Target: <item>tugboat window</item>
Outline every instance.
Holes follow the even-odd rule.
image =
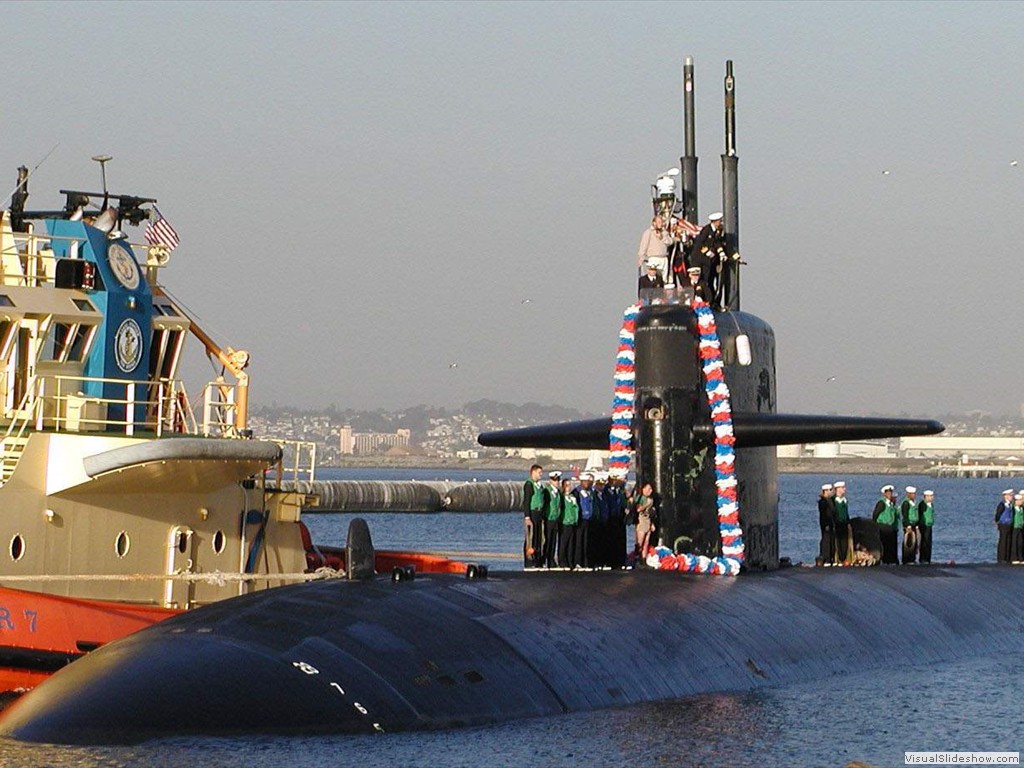
[[[16,534],[11,540],[9,550],[12,560],[17,561],[21,559],[24,554],[25,547],[24,540],[21,534]]]
[[[15,306],[13,302],[8,295],[4,294],[0,294],[0,306],[11,307]]]
[[[221,554],[224,550],[226,543],[226,537],[222,530],[217,530],[214,535],[212,545],[215,554]]]
[[[130,548],[130,538],[126,531],[121,531],[117,536],[115,542],[115,551],[118,558],[124,558],[127,554]]]
[[[188,542],[189,536],[184,532],[179,532],[178,537],[177,548],[179,552],[183,554],[187,551],[188,547]]]
[[[73,302],[78,309],[85,312],[97,312],[96,308],[87,300],[81,299],[72,299]]]

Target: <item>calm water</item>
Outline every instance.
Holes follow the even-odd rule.
[[[491,727],[432,733],[393,734],[371,737],[204,739],[163,741],[130,748],[59,748],[0,743],[0,766],[306,766],[324,764],[363,766],[619,766],[841,766],[856,758],[878,766],[902,765],[903,750],[1024,750],[1024,719],[1020,661],[983,657],[938,668],[909,667],[848,676],[817,683],[752,693],[711,695],[629,708],[513,722]],[[935,489],[937,515],[933,561],[969,562],[994,559],[993,511],[1003,487],[1024,487],[1024,480],[929,479],[924,477],[846,476],[853,515],[869,515],[883,483]],[[514,567],[521,540],[520,514],[368,515],[377,547],[490,552],[494,567]],[[783,553],[796,561],[812,561],[818,544],[816,498],[821,483],[840,479],[833,476],[785,475],[780,478],[780,533]],[[395,479],[517,479],[508,472],[334,470],[324,478]],[[350,515],[311,515],[306,518],[316,540],[326,544],[342,544]]]

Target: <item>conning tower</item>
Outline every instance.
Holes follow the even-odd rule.
[[[779,563],[777,466],[776,445],[937,433],[944,428],[938,421],[776,413],[775,335],[770,325],[757,316],[740,311],[738,163],[735,140],[735,77],[729,60],[724,81],[725,117],[725,149],[722,157],[724,218],[728,259],[722,265],[726,290],[715,314],[726,382],[729,386],[735,438],[737,489],[747,569],[775,569]],[[660,498],[660,542],[678,551],[715,557],[721,553],[716,503],[713,435],[698,347],[699,337],[689,292],[681,290],[644,304],[635,321],[635,408],[632,426],[636,482],[651,482]],[[608,448],[611,420],[606,418],[481,434],[479,443],[489,446],[549,448]],[[697,221],[697,162],[694,141],[693,59],[687,57],[684,67],[684,154],[681,160],[683,183],[682,208],[688,221]]]

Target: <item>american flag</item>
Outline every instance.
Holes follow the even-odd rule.
[[[146,226],[144,233],[145,238],[150,244],[167,246],[168,250],[172,250],[178,246],[179,242],[179,238],[176,232],[167,219],[162,215],[158,209],[154,206],[154,210],[157,214],[157,218]]]
[[[694,236],[701,231],[701,227],[692,223],[685,219],[673,217],[673,226],[681,226],[690,236]]]

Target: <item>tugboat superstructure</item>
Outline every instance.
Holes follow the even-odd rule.
[[[0,584],[0,691],[29,679],[11,672],[27,652],[34,655],[35,671],[61,663],[46,654],[69,658],[180,610],[292,581],[310,566],[308,534],[300,521],[300,509],[313,499],[280,489],[282,478],[313,480],[313,444],[282,444],[253,438],[247,426],[248,353],[218,346],[159,284],[160,271],[170,263],[171,250],[166,243],[131,243],[120,227],[140,224],[152,215],[154,199],[104,193],[101,207],[88,211],[90,193],[67,191],[64,210],[26,212],[28,171],[22,167],[11,207],[0,217]],[[195,336],[226,373],[191,395],[178,376],[187,337]],[[121,622],[106,628],[90,625],[88,600],[119,605]],[[57,624],[67,625],[67,604],[53,603],[54,596],[76,600],[82,637],[52,635]],[[284,454],[294,458],[286,472]]]

